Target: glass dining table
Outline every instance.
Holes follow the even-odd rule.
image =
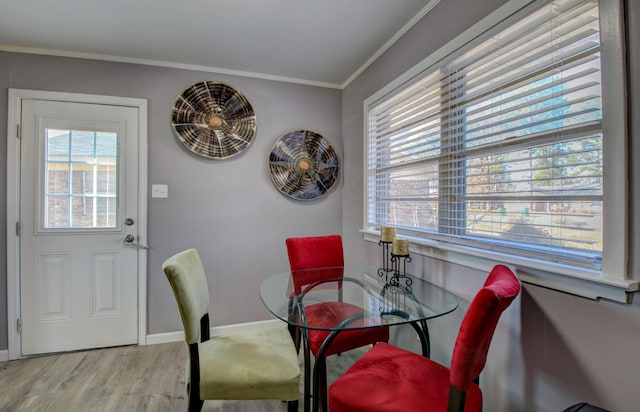
[[[318,393],[320,376],[319,371],[326,366],[324,362],[324,354],[332,341],[342,331],[360,329],[386,327],[400,325],[411,325],[420,339],[422,355],[430,357],[430,342],[427,320],[447,314],[455,310],[459,304],[454,296],[438,286],[416,277],[377,267],[353,267],[345,266],[279,273],[266,277],[260,285],[260,297],[267,310],[280,320],[287,323],[293,336],[295,330],[321,330],[330,331],[316,355],[313,370],[313,393]],[[361,308],[363,310],[342,317],[337,313],[334,322],[328,324],[325,320],[316,323],[317,318],[305,316],[305,308],[314,305],[339,301]],[[305,411],[309,411],[311,394],[305,393]],[[313,396],[313,411],[318,410],[319,404],[318,396]],[[305,380],[309,375],[309,364],[305,362]]]

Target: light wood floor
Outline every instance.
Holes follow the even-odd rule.
[[[184,370],[187,357],[187,348],[184,342],[142,346],[129,346],[76,352],[36,357],[0,363],[0,412],[36,412],[147,411],[186,411],[187,400],[184,382]],[[280,401],[221,401],[207,400],[202,410],[206,412],[257,412],[286,411],[286,404]],[[363,353],[363,348],[328,358],[329,382],[333,380]]]

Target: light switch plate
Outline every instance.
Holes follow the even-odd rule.
[[[168,185],[164,184],[153,184],[152,187],[152,198],[168,198]]]

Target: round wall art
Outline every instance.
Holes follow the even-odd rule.
[[[285,195],[296,200],[309,200],[317,198],[325,194],[333,187],[337,180],[339,172],[339,162],[336,152],[330,143],[319,134],[312,131],[300,130],[285,134],[275,144],[271,152],[269,160],[269,167],[271,178],[276,188]]]
[[[226,159],[237,155],[249,147],[253,141],[256,131],[256,118],[253,108],[245,96],[229,85],[220,82],[206,81],[192,84],[179,95],[174,104],[171,121],[174,129],[180,141],[191,151],[197,155],[212,159]]]

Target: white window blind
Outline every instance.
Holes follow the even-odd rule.
[[[603,152],[599,8],[598,1],[558,0],[533,9],[515,23],[500,28],[428,69],[406,86],[368,105],[367,218],[369,227],[396,226],[398,233],[507,253],[526,253],[528,257],[597,270],[601,268],[603,244]]]

